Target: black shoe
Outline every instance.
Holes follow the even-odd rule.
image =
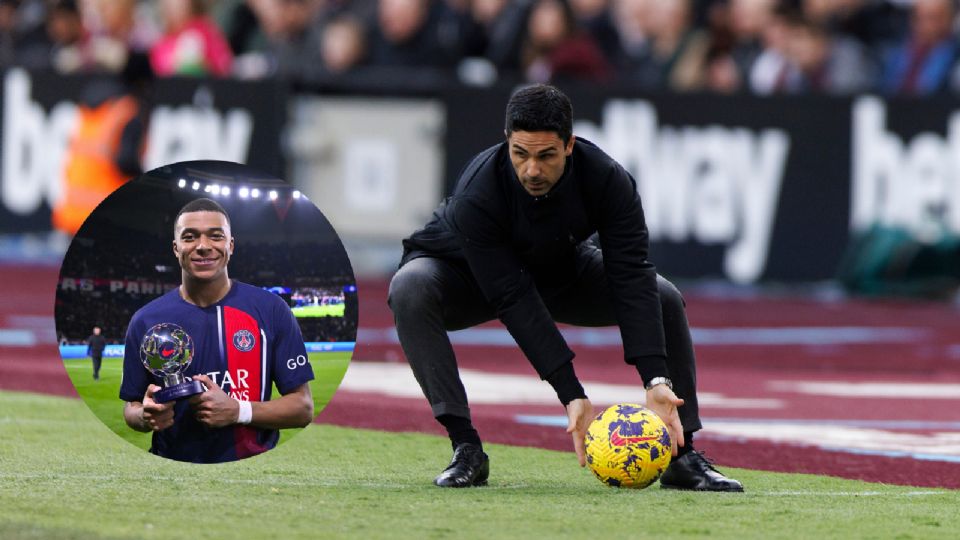
[[[465,487],[486,485],[489,474],[489,458],[478,445],[470,443],[461,443],[456,448],[450,465],[434,480],[434,484],[440,487]]]
[[[728,478],[714,468],[711,462],[700,453],[695,450],[691,450],[682,456],[673,460],[660,478],[661,488],[668,489],[703,491],[738,492],[743,492],[743,486],[739,481]]]

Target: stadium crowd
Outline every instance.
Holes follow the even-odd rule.
[[[169,250],[169,237],[121,234],[109,226],[101,226],[93,220],[71,246],[71,252],[82,251],[98,254],[95,258],[68,252],[61,270],[61,277],[86,283],[67,287],[62,278],[56,297],[57,326],[61,342],[78,343],[87,337],[93,325],[100,325],[108,343],[121,343],[131,317],[135,311],[180,282],[180,271]],[[324,254],[331,248],[316,242],[285,246],[260,242],[238,242],[235,254],[230,263],[230,277],[260,287],[310,287],[320,290],[343,290],[345,286],[354,284],[348,260]],[[315,317],[298,319],[305,341],[352,341],[356,333],[357,309],[357,292],[348,292],[345,296],[345,317]],[[148,283],[151,287],[112,287],[110,282]],[[107,245],[109,249],[100,248],[98,244]]]
[[[302,84],[423,81],[439,84],[455,80],[470,83],[577,80],[594,83],[619,83],[647,90],[739,92],[762,94],[878,92],[910,96],[960,90],[955,0],[156,0],[0,0],[0,66],[20,65],[36,69],[52,68],[64,73],[145,70],[158,76],[197,75],[249,78],[283,77]]]

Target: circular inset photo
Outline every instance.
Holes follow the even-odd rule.
[[[122,438],[157,455],[180,461],[200,463],[228,462],[264,453],[309,424],[331,398],[348,367],[356,337],[358,316],[356,283],[347,254],[336,232],[317,207],[287,183],[236,163],[194,160],[153,169],[121,187],[104,200],[80,227],[64,257],[56,293],[55,320],[64,364],[77,392],[97,417]]]

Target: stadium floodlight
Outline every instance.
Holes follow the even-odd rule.
[[[278,194],[276,190],[270,190],[268,194],[269,200],[275,200],[278,198]]]
[[[221,195],[225,196],[229,196],[231,192],[231,188],[228,186],[223,186],[220,191]]]
[[[216,196],[219,196],[221,192],[221,186],[217,184],[214,184],[210,186],[211,190],[211,193]]]
[[[299,199],[301,196],[301,192],[298,190],[294,190],[292,193],[293,200],[294,199]]]
[[[187,183],[186,179],[180,178],[178,182],[178,187],[181,188],[185,188],[185,187]]]
[[[250,192],[250,196],[253,198],[259,198],[260,196],[260,190],[257,188],[252,188]]]
[[[212,185],[206,185],[204,188],[204,192],[207,193],[211,193],[212,191]]]
[[[249,196],[250,192],[250,189],[245,186],[239,188],[238,193],[238,194],[241,199],[245,199]]]
[[[194,191],[199,190],[200,184],[198,181],[194,181],[191,186]]]

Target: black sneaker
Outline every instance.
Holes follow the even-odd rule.
[[[660,478],[661,488],[668,489],[703,491],[736,492],[743,492],[743,486],[739,481],[728,478],[714,468],[712,462],[695,450],[691,450],[682,456],[673,460]]]
[[[465,487],[486,485],[489,474],[489,458],[478,445],[470,443],[462,443],[455,448],[452,460],[449,466],[434,480],[434,484],[440,487]]]

